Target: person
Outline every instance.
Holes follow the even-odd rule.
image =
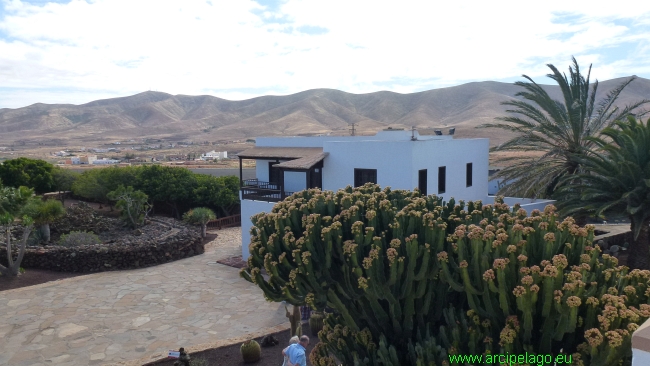
[[[288,357],[287,351],[291,345],[293,345],[299,343],[299,337],[297,336],[292,336],[289,341],[290,345],[283,349],[282,353],[284,357],[283,365],[281,366],[292,366],[289,360],[289,355]]]
[[[289,357],[289,366],[306,366],[306,354],[305,352],[310,342],[309,336],[303,335],[300,339],[299,343],[297,344],[290,345],[287,349],[286,353]]]
[[[185,351],[183,347],[182,346],[179,350],[180,355],[178,359],[174,364],[176,366],[189,366],[191,361],[190,357]]]

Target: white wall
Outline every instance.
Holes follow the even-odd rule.
[[[268,182],[269,178],[269,166],[268,164],[269,160],[258,160],[260,159],[256,160],[256,177],[258,180]]]
[[[512,182],[516,181],[517,180],[505,181],[502,179],[493,179],[488,182],[488,194],[491,195],[497,195],[498,191],[506,185],[511,183]]]
[[[349,185],[354,186],[354,169],[377,169],[377,183],[383,187],[389,186],[395,189],[413,189],[414,185],[411,176],[411,150],[413,142],[409,141],[367,141],[362,143],[354,142],[325,142],[324,151],[330,154],[324,159],[323,174],[323,189],[335,191]]]
[[[306,189],[306,172],[286,171],[284,173],[284,188],[285,192],[298,192]]]
[[[270,202],[247,200],[241,200],[241,212],[242,224],[241,228],[242,232],[242,257],[245,262],[249,256],[249,251],[248,246],[250,243],[250,230],[252,226],[251,216],[261,212],[270,212],[274,205],[274,202]],[[241,198],[241,190],[240,192],[240,200]]]
[[[632,351],[633,355],[632,362],[632,366],[645,366],[650,365],[650,352],[645,351],[633,348]]]
[[[435,194],[441,197],[446,201],[453,197],[457,200],[475,200],[484,199],[487,189],[489,141],[488,139],[457,139],[459,140],[417,141],[413,142],[413,167],[410,173],[414,189],[418,184],[418,170],[427,169],[427,191],[428,195]],[[445,193],[438,195],[438,167],[446,166],[446,185]],[[472,186],[466,187],[466,163],[473,163]]]
[[[446,192],[440,195],[445,199],[453,197],[458,200],[477,200],[485,198],[487,190],[488,160],[489,139],[440,139],[440,140],[339,142],[325,142],[324,151],[330,154],[324,161],[323,174],[323,188],[327,190],[336,190],[354,184],[354,168],[377,169],[377,182],[381,187],[389,186],[395,189],[406,189],[411,190],[418,186],[418,170],[427,169],[427,194],[438,194],[438,167],[446,166]],[[466,187],[466,163],[473,163],[472,187]]]
[[[276,159],[268,160],[256,159],[256,178],[261,181],[266,182],[270,181],[269,180],[269,162],[276,162]],[[280,162],[284,162],[289,160],[280,160]]]

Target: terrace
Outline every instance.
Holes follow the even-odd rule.
[[[282,185],[276,183],[261,181],[257,179],[242,180],[241,189],[242,199],[271,202],[278,202],[293,194],[295,192],[288,192],[283,189]]]

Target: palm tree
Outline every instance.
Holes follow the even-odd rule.
[[[530,77],[523,75],[528,82],[518,82],[514,84],[525,89],[515,95],[523,100],[512,99],[501,104],[512,108],[505,111],[511,116],[497,118],[501,123],[483,124],[478,128],[499,128],[517,133],[517,136],[490,150],[496,152],[519,152],[518,156],[501,158],[498,162],[508,166],[497,173],[496,177],[509,182],[498,194],[523,197],[544,197],[551,196],[561,178],[581,172],[579,158],[595,144],[588,137],[598,136],[602,129],[613,125],[615,121],[629,115],[640,106],[650,101],[645,99],[620,109],[614,105],[620,94],[636,77],[631,77],[612,90],[596,104],[597,81],[590,85],[591,64],[585,78],[581,72],[576,59],[572,58],[574,67],[569,67],[569,79],[552,64],[547,65],[553,72],[547,76],[557,82],[563,95],[563,101],[553,100],[542,86],[534,82]],[[530,152],[543,153],[538,157],[524,156]],[[640,117],[648,112],[636,114]]]
[[[579,185],[565,185],[558,190],[559,206],[564,213],[569,214],[587,211],[599,215],[609,213],[626,213],[631,221],[631,229],[634,235],[634,240],[630,247],[628,265],[633,268],[650,269],[650,255],[649,251],[650,237],[649,233],[650,225],[650,119],[644,124],[631,116],[624,122],[617,122],[619,129],[608,127],[601,132],[608,140],[601,138],[591,138],[597,149],[584,156],[577,158],[586,172],[578,175]]]
[[[183,215],[183,219],[187,222],[191,224],[197,224],[201,225],[201,237],[205,238],[207,231],[207,224],[210,220],[214,220],[216,217],[215,213],[209,208],[202,207],[198,207],[190,210]]]

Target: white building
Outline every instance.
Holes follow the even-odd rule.
[[[257,138],[255,147],[245,150],[238,154],[240,162],[242,233],[242,254],[244,261],[249,257],[248,246],[250,240],[251,216],[261,212],[270,212],[274,204],[295,192],[309,188],[318,188],[335,191],[348,185],[359,186],[369,182],[398,189],[412,190],[417,187],[425,194],[434,194],[447,200],[453,197],[457,200],[493,202],[494,196],[488,196],[488,173],[489,139],[454,139],[452,135],[420,136],[416,131],[386,130],[371,136],[264,137]],[[529,212],[535,209],[542,209],[553,201],[506,198],[505,203],[512,205],[518,202]],[[241,180],[241,159],[256,159],[256,180]]]
[[[99,165],[116,164],[120,162],[120,160],[111,159],[105,158],[101,158],[103,159],[98,159],[93,161],[92,164]]]
[[[209,152],[202,154],[199,160],[209,160],[222,159],[226,159],[227,157],[227,151],[217,152],[214,150]]]

